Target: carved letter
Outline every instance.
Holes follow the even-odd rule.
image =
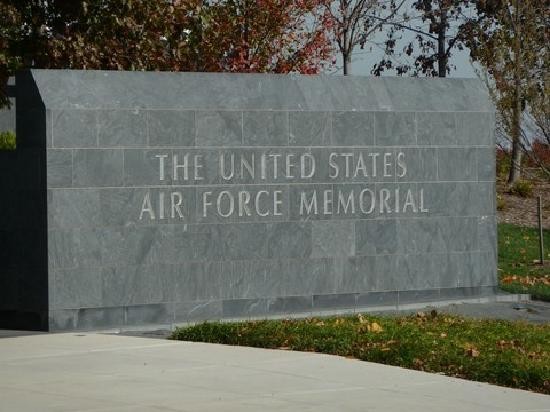
[[[323,194],[323,214],[328,215],[332,214],[333,198],[333,191],[331,190],[325,190]]]
[[[400,209],[399,207],[400,199],[400,189],[398,188],[396,189],[395,190],[395,213],[399,213]]]
[[[183,218],[183,214],[180,208],[182,204],[183,200],[183,197],[181,192],[172,192],[171,195],[171,216],[173,220],[176,216],[176,212],[178,214],[179,218]]]
[[[360,192],[359,199],[359,203],[360,209],[363,214],[368,214],[372,213],[375,207],[375,195],[373,191],[369,189],[364,189]],[[365,193],[369,193],[371,201],[370,208],[367,210],[365,209],[364,200]]]
[[[390,177],[394,174],[392,173],[391,172],[390,167],[392,166],[392,162],[390,161],[392,156],[392,153],[384,153],[383,166],[384,164],[384,177]]]
[[[353,177],[357,177],[359,175],[359,171],[361,171],[364,178],[368,176],[366,165],[362,154],[363,153],[359,153],[358,159]]]
[[[264,213],[263,214],[260,210],[260,198],[262,194],[269,195],[269,192],[268,192],[264,190],[261,190],[257,192],[255,200],[256,213],[260,216],[264,217],[269,215],[269,210],[268,210]]]
[[[164,181],[165,179],[165,164],[164,159],[168,157],[168,155],[155,155],[155,157],[159,159],[159,177],[160,181]]]
[[[296,167],[295,166],[292,159],[292,158],[296,156],[293,154],[287,154],[286,157],[286,177],[288,178],[292,178],[294,177],[292,174],[292,168]]]
[[[305,178],[308,179],[312,177],[314,175],[315,171],[315,165],[316,167],[315,158],[309,153],[304,153],[301,157],[301,178]],[[306,172],[306,159],[308,159],[309,160],[310,168],[309,172],[310,173]]]
[[[145,212],[149,213],[150,220],[155,220],[155,214],[151,204],[150,196],[150,192],[146,192],[142,204],[139,220],[142,220]]]
[[[414,197],[410,188],[409,190],[408,188],[405,201],[403,208],[403,213],[406,213],[409,206],[413,208],[412,209],[413,213],[417,213],[417,207],[415,203]]]
[[[424,193],[423,189],[420,189],[420,212],[423,213],[428,213],[430,209],[424,208]]]
[[[164,200],[165,198],[165,193],[162,191],[160,191],[159,194],[159,219],[162,220],[165,218],[165,212],[164,208],[165,204]]]
[[[281,216],[282,214],[279,207],[282,205],[282,200],[281,195],[282,197],[282,191],[278,190],[277,190],[275,191],[274,192],[274,215],[277,216]]]
[[[199,174],[199,170],[203,168],[203,162],[202,164],[203,156],[201,155],[195,155],[194,158],[194,179],[197,180],[201,180],[205,179]]]
[[[207,206],[211,206],[213,204],[206,198],[209,198],[212,194],[212,192],[211,191],[207,191],[203,193],[203,217],[206,217],[207,215]]]
[[[222,152],[220,155],[220,174],[224,180],[229,180],[234,176],[235,164],[235,160],[234,155],[235,154],[231,153],[230,158],[230,169],[229,174],[225,175],[225,156]]]
[[[334,175],[331,170],[331,172],[329,172],[329,177],[331,178],[335,178],[338,176],[339,172],[339,167],[337,163],[336,163],[334,159],[339,154],[332,152],[334,153],[330,153],[329,158],[329,167],[332,169],[334,169]]]
[[[250,178],[253,179],[255,174],[254,169],[254,153],[252,153],[251,156],[251,161],[249,162],[245,159],[243,155],[241,155],[241,179],[244,179],[244,170],[246,169]]]
[[[261,179],[264,180],[266,179],[266,154],[262,154],[260,158],[260,159]]]
[[[380,213],[384,213],[385,208],[386,209],[388,214],[392,214],[392,211],[389,205],[388,206],[388,201],[390,197],[390,191],[387,189],[380,189],[379,195],[380,197]]]
[[[173,180],[175,181],[179,180],[178,171],[179,168],[183,168],[184,172],[183,180],[187,181],[188,179],[189,162],[188,161],[189,154],[187,152],[184,156],[183,164],[178,164],[178,156],[177,154],[173,155]]]
[[[313,214],[317,215],[318,212],[317,205],[316,190],[314,190],[312,195],[311,200],[308,204],[305,192],[301,192],[300,212],[300,216],[304,214],[304,210],[305,208],[307,214],[311,214],[313,210]]]
[[[350,176],[350,159],[353,159],[353,153],[341,153],[340,155],[345,158],[345,177],[349,178]]]
[[[273,178],[276,180],[278,176],[278,158],[281,157],[281,154],[272,154],[268,155],[273,159]]]
[[[407,173],[407,168],[405,160],[405,155],[403,152],[399,152],[397,156],[397,165],[401,170],[397,173],[398,177],[404,177]]]
[[[351,207],[351,213],[355,213],[354,191],[352,189],[349,193],[347,200],[345,198],[342,192],[340,191],[339,190],[338,194],[337,213],[340,214],[340,207],[342,206],[344,214],[348,214],[348,208]]]
[[[377,171],[376,162],[377,158],[379,155],[379,153],[369,153],[369,155],[367,156],[371,157],[372,161],[372,176],[375,177],[377,176]]]
[[[233,214],[234,210],[234,198],[232,194],[230,192],[226,191],[221,191],[218,196],[217,201],[217,210],[219,215],[223,217],[228,217]],[[229,207],[227,213],[223,214],[221,209],[223,196],[227,197],[229,201]]]
[[[247,191],[240,191],[238,195],[239,197],[239,216],[243,216],[245,213],[247,216],[251,216],[251,211],[249,205],[248,205],[250,201],[251,197],[249,192]]]

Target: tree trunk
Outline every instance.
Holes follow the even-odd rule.
[[[344,53],[343,56],[343,72],[344,76],[352,74],[351,73],[351,53]]]
[[[515,14],[515,20],[514,59],[514,100],[512,110],[512,125],[511,136],[512,144],[511,165],[508,180],[509,185],[516,183],[521,177],[521,167],[522,151],[520,142],[521,136],[521,116],[522,112],[521,97],[521,65],[520,50],[521,46],[520,42],[521,37],[519,0],[516,0]]]
[[[511,185],[517,182],[521,177],[521,168],[522,150],[520,142],[521,136],[521,115],[522,111],[521,106],[521,86],[518,71],[516,68],[514,83],[515,81],[514,103],[512,117],[512,128],[511,132],[512,148],[510,174],[509,172],[508,183]],[[519,57],[516,62],[517,66],[519,63]]]
[[[447,27],[447,11],[445,8],[441,8],[441,14],[440,21],[438,29],[438,77],[446,77],[447,71],[447,67],[448,59],[446,51],[446,44],[445,40]]]

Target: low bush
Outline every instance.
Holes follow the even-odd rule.
[[[515,183],[514,183],[510,189],[511,194],[525,198],[532,197],[533,193],[533,185],[530,181],[520,180]]]
[[[10,131],[5,131],[7,132],[0,132],[0,150],[15,150],[16,146],[16,137],[15,133]]]
[[[505,200],[501,195],[497,195],[496,203],[496,207],[498,211],[501,211],[506,210],[507,205],[506,204]]]

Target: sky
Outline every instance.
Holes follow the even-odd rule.
[[[382,59],[384,55],[383,49],[380,47],[384,42],[387,32],[383,31],[377,33],[365,46],[362,51],[358,45],[354,50],[352,57],[352,75],[369,76],[374,65]],[[470,61],[468,48],[461,51],[454,49],[449,63],[456,66],[456,70],[452,70],[448,77],[473,78],[478,77]],[[411,6],[412,0],[409,0],[401,10],[401,13],[406,12],[412,17],[410,24],[419,29],[426,30],[426,26],[419,17],[413,18],[414,11]],[[411,32],[401,32],[402,39],[396,48],[396,51],[400,51],[407,43],[414,39],[415,34]],[[331,73],[342,74],[342,60],[339,55],[336,64],[337,68],[330,71]],[[475,9],[471,7],[462,11],[468,17],[476,15]],[[461,22],[451,22],[451,33]],[[396,76],[395,71],[384,74],[391,76]],[[409,63],[413,63],[414,59],[409,59]]]

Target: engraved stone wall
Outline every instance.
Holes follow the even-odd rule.
[[[25,93],[18,105],[17,126],[23,149],[44,157],[34,206],[15,204],[10,216],[30,215],[37,207],[45,213],[43,232],[47,258],[37,257],[38,274],[24,276],[47,284],[47,304],[41,307],[42,329],[63,330],[187,322],[209,319],[259,317],[386,306],[493,294],[496,286],[496,244],[494,146],[494,110],[480,83],[474,80],[337,77],[177,73],[138,73],[87,71],[34,71],[21,74],[17,81],[18,93]],[[13,272],[24,274],[25,254],[12,262]],[[17,296],[26,296],[24,280],[17,284]],[[27,170],[31,167],[20,160],[15,167]],[[11,311],[30,312],[14,303]]]

